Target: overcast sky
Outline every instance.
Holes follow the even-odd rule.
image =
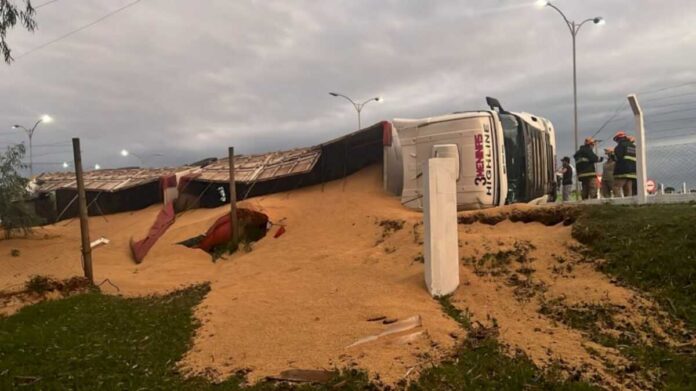
[[[17,61],[10,66],[0,65],[0,146],[26,137],[10,128],[15,122],[29,126],[44,112],[56,118],[54,124],[41,124],[34,137],[36,163],[71,161],[70,147],[66,144],[71,137],[81,137],[86,164],[109,167],[138,164],[136,160],[119,156],[122,147],[145,156],[150,165],[180,164],[210,156],[224,156],[230,144],[241,153],[255,153],[317,144],[357,128],[356,112],[346,101],[327,95],[333,90],[361,100],[381,95],[385,101],[368,103],[363,112],[363,126],[385,119],[422,117],[485,107],[484,96],[498,97],[507,110],[530,112],[550,119],[556,126],[559,155],[572,154],[572,71],[570,34],[561,17],[550,8],[538,9],[532,1],[320,0],[216,0],[143,0],[120,13],[67,38],[23,56],[28,51],[95,20],[133,0],[60,0],[37,9],[38,30],[32,34],[16,28],[7,37]],[[607,21],[605,26],[584,25],[578,37],[578,76],[581,137],[593,134],[630,93],[649,91],[696,81],[696,0],[559,0],[554,3],[575,21],[602,15]],[[631,122],[614,121],[600,138]],[[694,84],[670,92],[696,92]],[[41,166],[37,170],[61,170],[60,165]],[[616,119],[630,119],[626,108]]]

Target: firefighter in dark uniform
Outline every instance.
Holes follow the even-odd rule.
[[[616,160],[614,171],[614,183],[613,192],[615,197],[629,197],[634,194],[633,187],[633,182],[637,179],[636,170],[636,149],[635,145],[623,131],[618,131],[614,137],[614,141],[618,143],[614,149]]]
[[[591,137],[587,137],[585,142],[574,155],[578,180],[582,183],[582,199],[597,198],[597,184],[595,163],[602,162],[603,158],[598,157],[593,150],[596,141]]]

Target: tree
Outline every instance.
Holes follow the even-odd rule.
[[[34,19],[35,10],[31,4],[31,0],[26,0],[23,8],[14,1],[8,0],[0,0],[0,49],[6,63],[10,64],[13,60],[9,46],[7,45],[6,38],[7,31],[12,29],[19,21],[28,31],[33,32],[38,25]]]
[[[26,166],[22,162],[25,152],[25,148],[23,144],[18,144],[13,146],[8,147],[5,153],[0,155],[0,223],[4,231],[6,239],[10,238],[13,231],[18,230],[23,231],[25,235],[30,232],[30,227],[34,224],[36,220],[34,216],[28,209],[24,201],[28,195],[27,186],[28,180],[20,175],[18,171]]]

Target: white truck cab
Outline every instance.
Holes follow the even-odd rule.
[[[459,210],[481,209],[517,202],[527,202],[544,197],[555,195],[554,173],[555,151],[555,134],[551,121],[531,114],[504,111],[496,99],[486,98],[491,110],[471,111],[421,119],[395,119],[391,123],[390,135],[385,136],[384,167],[385,190],[401,196],[403,205],[416,209],[422,209],[422,165],[427,159],[443,154],[456,157],[459,164],[459,173],[457,181],[457,204]]]

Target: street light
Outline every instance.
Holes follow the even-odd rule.
[[[336,97],[341,97],[349,101],[353,105],[356,110],[358,117],[358,130],[361,129],[361,112],[364,106],[368,103],[372,101],[380,102],[384,101],[382,97],[374,97],[367,100],[361,103],[357,103],[350,98],[345,95],[339,93],[333,92],[329,92],[330,95]]]
[[[603,17],[599,17],[589,18],[579,23],[569,20],[561,10],[549,1],[540,0],[535,3],[541,8],[546,7],[550,7],[557,11],[563,18],[568,27],[572,37],[573,63],[573,84],[574,106],[574,143],[575,151],[578,151],[578,121],[577,98],[576,58],[576,37],[582,26],[588,22],[592,22],[597,25],[604,25],[606,22]]]
[[[37,127],[41,122],[49,123],[53,121],[53,118],[46,114],[43,114],[39,119],[34,125],[31,129],[17,124],[13,125],[13,129],[23,129],[27,133],[29,140],[29,157],[30,161],[29,165],[30,171],[30,177],[34,176],[33,175],[33,159],[32,140],[33,134]]]
[[[129,151],[123,148],[120,152],[121,156],[126,157],[131,156],[131,155],[138,159],[140,163],[141,167],[145,165],[144,160],[144,158],[139,155]],[[164,155],[160,153],[156,153],[154,154],[150,154],[147,156],[164,156]]]
[[[102,167],[98,164],[95,164],[94,167],[95,170],[100,170],[101,168]]]
[[[65,169],[69,168],[69,164],[67,162],[63,162],[62,165],[63,168]]]

